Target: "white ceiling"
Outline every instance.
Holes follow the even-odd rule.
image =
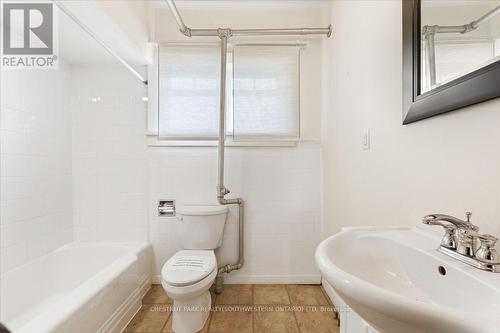
[[[117,60],[113,57],[99,44],[88,34],[65,14],[58,10],[58,27],[57,29],[59,37],[59,53],[63,60],[71,64],[118,64]]]
[[[208,9],[221,8],[242,9],[251,8],[249,9],[261,8],[272,9],[295,8],[299,9],[304,8],[318,8],[323,6],[331,0],[215,0],[176,0],[175,3],[178,9]],[[166,1],[164,0],[147,0],[152,8],[167,8]]]
[[[109,21],[110,17],[103,19],[103,15],[92,17],[93,10],[102,11],[102,7],[95,3],[106,4],[108,11],[115,15],[125,14],[123,10],[123,3],[129,1],[141,1],[144,11],[137,16],[146,28],[150,22],[142,22],[148,19],[148,12],[157,8],[167,9],[166,0],[100,0],[96,1],[84,0],[63,0],[64,5],[80,19],[91,19],[86,23],[91,25],[95,33],[103,39],[108,41],[109,46],[132,64],[144,64],[137,52],[134,54],[121,47],[127,42],[128,31],[134,31],[130,26],[119,26],[121,22],[114,17],[114,22],[108,25],[104,22],[95,21]],[[64,60],[72,64],[118,64],[117,60],[112,56],[96,41],[85,31],[64,13],[58,10],[58,15],[59,53]],[[221,1],[201,0],[177,0],[176,4],[182,15],[182,10],[197,9],[201,10],[221,8],[239,10],[262,8],[272,11],[278,11],[282,9],[297,11],[308,9],[321,10],[329,0],[225,0]],[[138,6],[128,6],[130,11],[136,11]],[[142,40],[140,45],[147,44],[147,40]],[[122,29],[116,29],[117,23],[119,28]],[[78,14],[84,15],[81,18]]]

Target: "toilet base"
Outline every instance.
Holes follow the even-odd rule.
[[[211,308],[211,296],[209,291],[205,291],[203,294],[193,299],[187,300],[174,300],[173,307],[173,313],[172,328],[175,333],[194,333],[200,331],[205,324],[209,316]]]

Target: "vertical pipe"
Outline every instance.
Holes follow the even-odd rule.
[[[435,49],[435,35],[434,33],[430,33],[425,35],[425,37],[427,41],[428,52],[427,53],[427,61],[429,69],[430,85],[431,90],[436,84],[436,70]]]
[[[224,169],[225,147],[225,133],[226,129],[225,122],[226,98],[226,78],[227,56],[227,41],[228,37],[227,34],[220,34],[221,46],[221,66],[220,89],[220,102],[219,125],[218,152],[218,180],[217,191],[218,199],[224,199],[224,195],[228,193],[224,185]]]

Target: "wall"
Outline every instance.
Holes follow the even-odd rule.
[[[0,185],[1,189],[0,200],[1,221],[0,226],[0,272],[4,273],[40,256],[64,244],[72,241],[73,237],[71,167],[71,113],[69,109],[69,94],[70,68],[60,60],[59,70],[2,70],[0,86],[1,123],[0,148]]]
[[[245,264],[243,269],[230,273],[226,282],[250,283],[291,282],[319,282],[319,276],[313,261],[314,250],[320,239],[320,175],[320,152],[316,144],[302,144],[297,148],[228,148],[226,156],[226,185],[231,191],[227,198],[240,197],[245,200]],[[154,274],[159,275],[163,264],[180,248],[178,241],[176,219],[157,216],[157,199],[175,199],[177,205],[196,204],[216,204],[217,151],[215,147],[197,148],[167,148],[155,147],[150,149],[150,188],[149,201],[150,240],[153,245],[156,265]],[[224,241],[218,259],[218,264],[233,263],[237,260],[237,209],[232,207],[226,226]]]
[[[473,222],[486,232],[500,235],[500,123],[499,100],[494,100],[409,125],[402,126],[402,52],[401,1],[333,1],[331,13],[335,28],[334,37],[325,49],[330,61],[326,74],[332,78],[327,84],[332,96],[325,102],[324,123],[324,167],[325,237],[339,230],[342,226],[363,225],[389,225],[410,226],[418,224],[424,214],[440,212],[462,217],[465,211],[473,211]],[[370,127],[372,134],[372,149],[362,150],[362,131]]]
[[[243,269],[230,273],[225,280],[229,283],[317,283],[321,279],[313,261],[314,250],[321,237],[321,147],[319,141],[321,137],[321,52],[323,37],[307,39],[309,46],[302,52],[301,89],[301,136],[304,141],[294,148],[232,147],[226,150],[226,185],[231,191],[227,198],[242,197],[245,201],[245,264]],[[175,218],[158,217],[156,212],[158,199],[175,199],[177,204],[216,204],[217,151],[215,147],[150,147],[149,152],[150,173],[149,198],[150,239],[153,245],[155,258],[155,273],[158,278],[163,264],[179,249]],[[198,3],[193,7],[182,3],[178,4],[184,20],[189,26],[202,28],[217,27],[248,28],[297,27],[321,26],[323,2],[297,3],[288,5],[258,4],[259,11],[243,2],[223,2],[205,5]],[[167,10],[159,9],[154,15],[156,23],[153,38],[158,41],[190,42],[194,41],[217,42],[215,38],[195,39],[189,40],[178,32],[178,28]],[[223,246],[218,254],[218,264],[233,263],[237,258],[237,209],[232,206],[225,230]],[[264,40],[287,41],[286,37]],[[296,36],[293,40],[307,40]]]
[[[147,212],[148,176],[145,129],[145,119],[147,103],[143,99],[146,95],[146,86],[122,66],[74,66],[72,70],[72,110],[73,114],[72,133],[75,238],[80,241],[134,241],[147,240]]]

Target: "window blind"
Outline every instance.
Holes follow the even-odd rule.
[[[177,46],[173,47],[165,46],[160,47],[158,60],[159,68],[159,102],[158,129],[160,138],[184,140],[188,139],[199,140],[215,139],[218,135],[219,105],[220,73],[220,48],[216,45],[213,46]]]
[[[299,47],[281,46],[243,45],[245,46],[235,46],[233,52],[233,74],[234,78],[233,87],[233,130],[234,140],[245,141],[260,140],[295,140],[299,138],[300,118],[299,103],[300,82],[299,74],[300,68]]]

